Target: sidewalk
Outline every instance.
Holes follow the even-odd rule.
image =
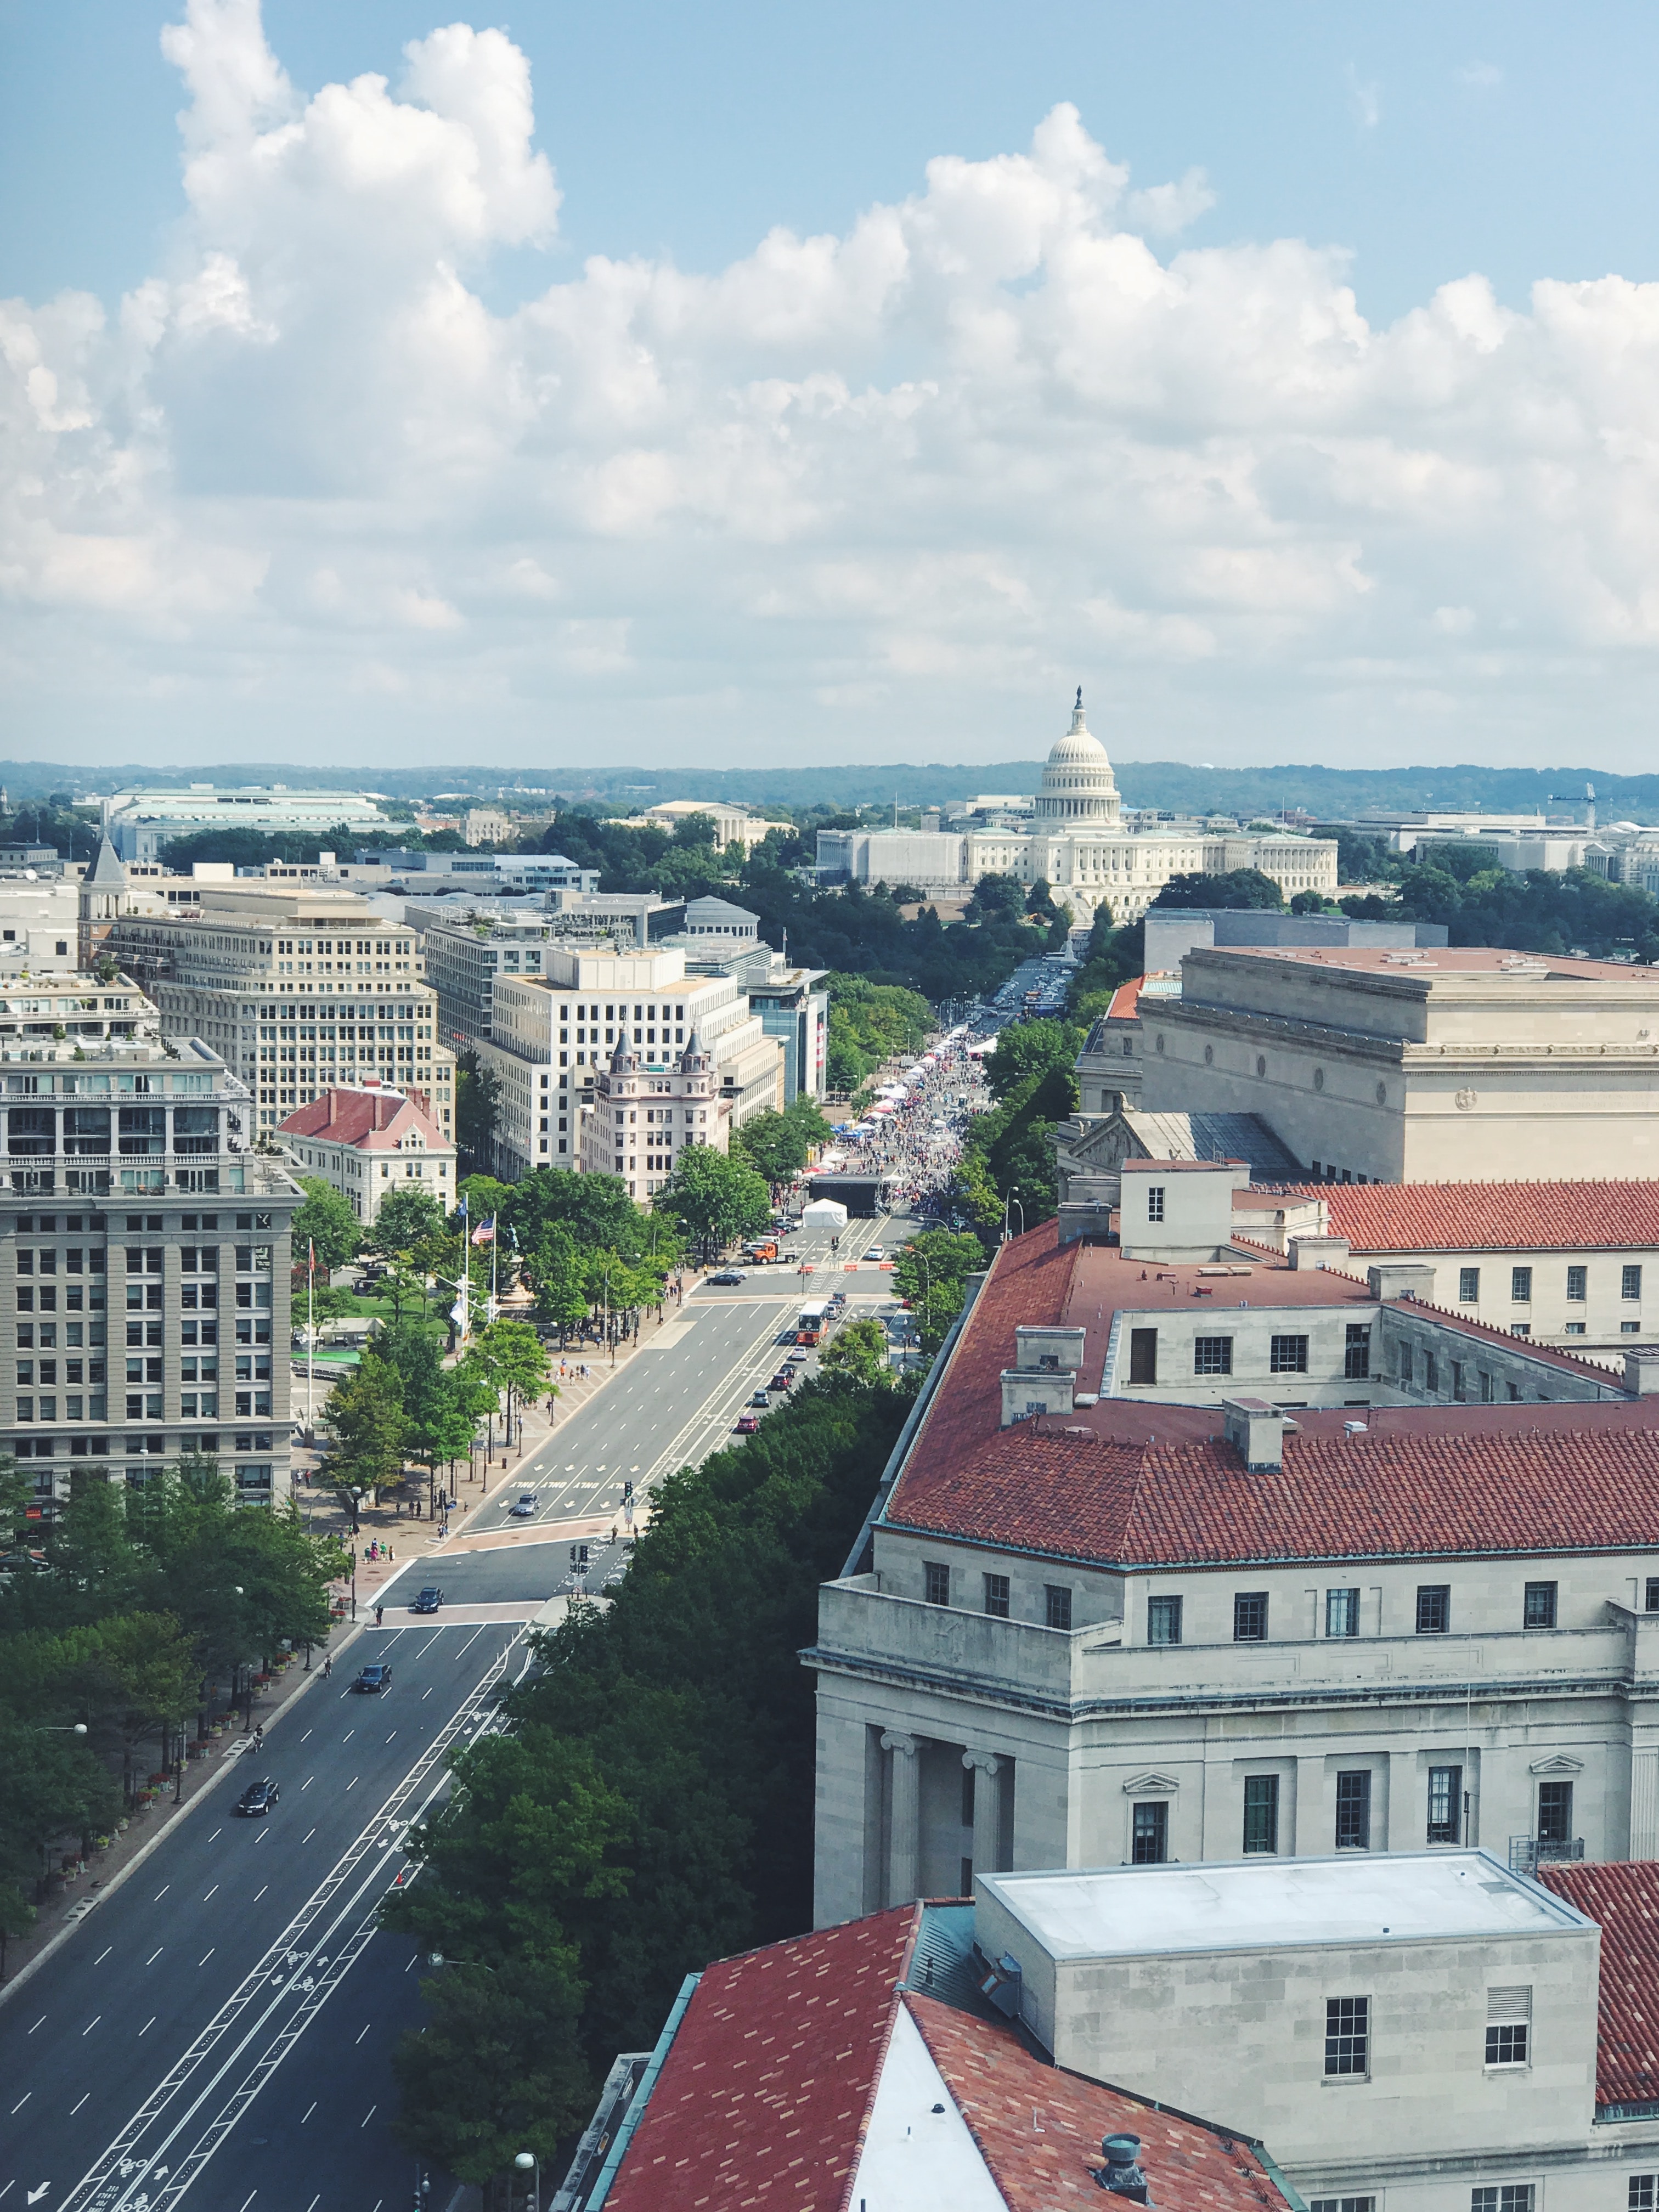
[[[228,1705],[216,1687],[210,1710],[216,1733],[186,1761],[181,1800],[175,1803],[171,1779],[154,1801],[139,1806],[104,1849],[94,1848],[75,1872],[52,1875],[50,1894],[38,1905],[36,1923],[26,1936],[11,1939],[6,1948],[6,1978],[0,1989],[0,2003],[33,1971],[62,1938],[137,1867],[228,1773],[254,1755],[240,1719],[230,1723]],[[337,1625],[327,1645],[313,1645],[309,1673],[301,1653],[266,1687],[253,1692],[252,1724],[270,1729],[312,1683],[321,1680],[325,1655],[337,1659],[357,1632],[349,1621]]]

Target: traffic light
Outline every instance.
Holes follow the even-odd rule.
[[[623,1487],[623,1497],[624,1504],[632,1502],[634,1496],[634,1485],[631,1480],[625,1480]]]

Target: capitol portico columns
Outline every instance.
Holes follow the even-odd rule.
[[[998,1872],[997,1857],[1000,1826],[1001,1761],[993,1754],[969,1751],[963,1754],[963,1767],[973,1775],[972,1865],[975,1875]]]
[[[891,1788],[887,1903],[890,1905],[911,1901],[920,1893],[921,1776],[918,1739],[908,1733],[885,1730],[880,1739],[882,1749],[890,1754]]]

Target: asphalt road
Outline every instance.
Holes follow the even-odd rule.
[[[495,1663],[523,1664],[519,1626],[410,1617],[404,1607],[423,1581],[441,1582],[448,1604],[538,1603],[573,1586],[566,1522],[620,1514],[623,1479],[640,1490],[726,1441],[749,1393],[781,1363],[799,1304],[842,1287],[857,1304],[891,1300],[890,1279],[845,1266],[890,1231],[884,1221],[850,1224],[835,1255],[826,1237],[800,1241],[814,1273],[761,1269],[732,1291],[700,1287],[684,1312],[501,1486],[471,1527],[521,1532],[499,1547],[411,1560],[386,1589],[385,1627],[368,1630],[326,1681],[319,1677],[272,1723],[261,1752],[250,1752],[0,2007],[0,2212],[167,2212],[185,2197],[204,2212],[375,2212],[412,2198],[415,2163],[393,2141],[390,2051],[413,2012],[422,1966],[407,1941],[370,1932],[377,1900],[403,1867],[402,1835],[444,1785],[443,1749],[492,1723]],[[238,1819],[234,1803],[246,1782],[268,1776],[280,1785],[280,1802],[265,1820]],[[626,1553],[590,1534],[586,1589],[598,1592],[625,1570]],[[380,1698],[349,1692],[356,1668],[384,1655],[393,1666],[393,1688]],[[521,1489],[538,1492],[537,1522],[511,1521],[505,1510]]]

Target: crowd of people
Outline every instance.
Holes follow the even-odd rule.
[[[924,1218],[939,1212],[954,1181],[968,1122],[990,1104],[982,1074],[982,1054],[973,1029],[964,1025],[943,1036],[931,1050],[878,1088],[863,1119],[836,1125],[837,1165],[850,1173],[878,1174],[884,1207]],[[820,1172],[831,1166],[827,1159],[820,1164]]]

